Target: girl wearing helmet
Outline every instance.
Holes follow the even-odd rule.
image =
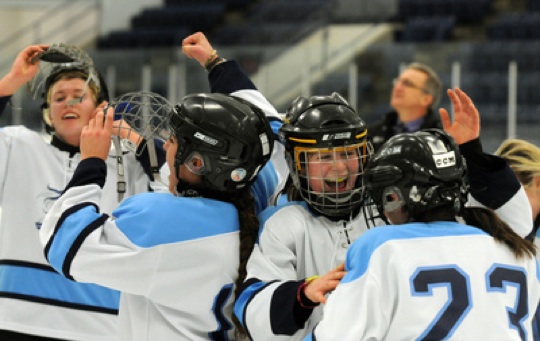
[[[261,109],[243,100],[223,94],[195,94],[186,96],[171,112],[167,120],[168,127],[165,146],[171,193],[146,193],[127,198],[111,215],[101,212],[100,208],[105,180],[105,166],[113,122],[112,108],[105,117],[100,113],[84,128],[81,138],[82,159],[66,189],[48,213],[40,233],[46,256],[53,267],[67,277],[79,282],[91,282],[121,291],[120,316],[120,338],[124,340],[218,340],[235,339],[235,330],[231,322],[234,284],[238,274],[240,256],[239,245],[244,231],[259,227],[250,186],[273,153],[273,133]]]
[[[371,160],[366,173],[367,187],[379,210],[396,225],[376,228],[367,232],[352,244],[347,254],[345,269],[347,273],[329,298],[324,309],[324,316],[307,340],[440,340],[444,339],[469,340],[533,340],[532,320],[540,299],[539,265],[534,256],[536,251],[532,243],[518,235],[491,210],[477,207],[465,207],[468,192],[467,167],[458,147],[450,136],[439,130],[427,130],[412,133],[397,135],[388,140]],[[483,323],[487,318],[491,323]]]
[[[369,165],[370,149],[362,119],[338,96],[317,96],[310,99],[300,99],[291,106],[285,120],[280,136],[285,145],[294,187],[289,193],[289,203],[269,208],[260,215],[262,229],[247,266],[248,275],[241,294],[235,305],[235,313],[249,336],[254,340],[302,340],[321,319],[323,307],[319,304],[326,302],[327,294],[333,290],[345,273],[343,263],[349,246],[369,229],[365,219],[366,213],[364,209],[371,198],[362,196],[365,186],[365,166]],[[470,164],[473,197],[490,204],[504,215],[505,220],[524,238],[531,230],[530,215],[524,214],[515,215],[515,207],[526,211],[526,196],[509,167],[499,159],[482,153],[478,139],[479,129],[478,112],[467,95],[457,89],[449,93],[455,108],[455,118],[452,124],[442,112],[443,123],[446,129],[459,139],[460,147]],[[335,183],[332,187],[327,180],[325,190],[314,191],[314,180],[306,170],[315,147],[327,151],[334,149],[334,155],[348,155],[349,161],[336,168],[346,165],[348,177],[347,183],[355,178],[355,191],[344,185],[342,179],[334,175],[330,177]],[[355,150],[355,153],[339,154],[339,150]],[[375,219],[375,225],[384,225],[382,219]],[[330,179],[323,174],[318,180],[322,181]],[[358,159],[358,163],[352,163],[351,156]],[[468,202],[476,202],[469,195]]]

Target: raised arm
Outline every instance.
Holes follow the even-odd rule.
[[[32,45],[27,47],[19,53],[12,65],[11,69],[0,81],[0,97],[9,96],[13,95],[20,87],[36,76],[39,71],[39,60],[33,61],[34,57],[46,50],[47,46],[45,45]]]
[[[11,69],[0,81],[0,115],[4,112],[5,108],[11,97],[20,87],[32,79],[39,71],[39,59],[33,63],[33,58],[44,51],[47,47],[46,45],[32,45],[27,47],[19,53],[12,65]]]
[[[182,51],[188,57],[195,60],[208,71],[208,76],[211,92],[229,94],[247,100],[261,109],[269,121],[275,136],[275,143],[271,161],[261,170],[256,181],[252,186],[252,192],[256,200],[256,213],[260,212],[270,204],[274,202],[284,186],[289,173],[284,156],[284,146],[278,142],[278,131],[282,123],[277,111],[274,107],[258,90],[255,85],[236,61],[232,60],[227,61],[219,56],[217,52],[203,33],[197,32],[183,39]]]
[[[444,130],[452,136],[459,145],[461,153],[467,159],[468,174],[471,196],[468,201],[470,205],[481,205],[496,210],[500,217],[512,227],[520,236],[524,237],[528,235],[532,229],[532,222],[530,208],[526,193],[512,170],[504,159],[483,152],[480,140],[480,115],[471,98],[459,88],[447,91],[454,108],[454,118],[451,122],[449,113],[443,107],[439,110]]]

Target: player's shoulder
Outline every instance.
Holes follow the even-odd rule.
[[[370,254],[383,245],[390,242],[397,242],[408,241],[416,239],[425,239],[446,237],[450,238],[467,235],[486,235],[486,233],[478,228],[456,222],[442,221],[441,222],[421,223],[408,223],[400,225],[391,225],[381,226],[368,230],[358,239],[352,244],[349,250],[350,255],[354,257],[354,254],[360,252],[364,254],[368,253]]]
[[[311,214],[309,209],[307,205],[304,201],[288,201],[277,205],[268,207],[261,212],[258,217],[261,224],[264,224],[270,220],[295,219],[295,217],[304,217]]]
[[[15,138],[25,139],[26,141],[37,142],[44,144],[49,140],[49,136],[41,134],[22,125],[16,125],[12,126],[6,126],[0,128],[0,134],[8,136]]]

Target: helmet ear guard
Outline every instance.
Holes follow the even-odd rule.
[[[466,202],[468,190],[468,184],[466,176],[466,165],[457,145],[451,137],[440,130],[431,129],[414,133],[402,134],[393,137],[384,144],[372,159],[366,173],[366,182],[369,193],[379,212],[379,217],[384,219],[384,211],[389,209],[385,195],[392,191],[401,195],[411,220],[428,211],[443,206],[453,207],[456,213],[460,211]]]
[[[176,106],[175,111],[170,119],[170,127],[173,134],[179,141],[179,148],[175,157],[175,162],[178,169],[192,153],[198,153],[202,157],[204,164],[204,170],[201,174],[201,184],[195,186],[200,192],[236,192],[244,189],[254,181],[259,171],[270,158],[272,153],[274,140],[270,125],[261,109],[246,101],[235,97],[221,94],[193,94],[185,97],[180,105]]]

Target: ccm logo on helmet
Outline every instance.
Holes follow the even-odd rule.
[[[342,132],[344,133],[328,134],[323,135],[322,139],[323,141],[332,140],[345,139],[349,139],[351,135],[351,132]]]
[[[217,145],[219,142],[219,141],[215,139],[205,135],[199,132],[194,133],[194,137],[200,140],[213,146]]]
[[[456,162],[455,153],[452,151],[447,153],[442,154],[434,155],[433,156],[434,161],[437,168],[443,168],[450,167],[456,165]]]

